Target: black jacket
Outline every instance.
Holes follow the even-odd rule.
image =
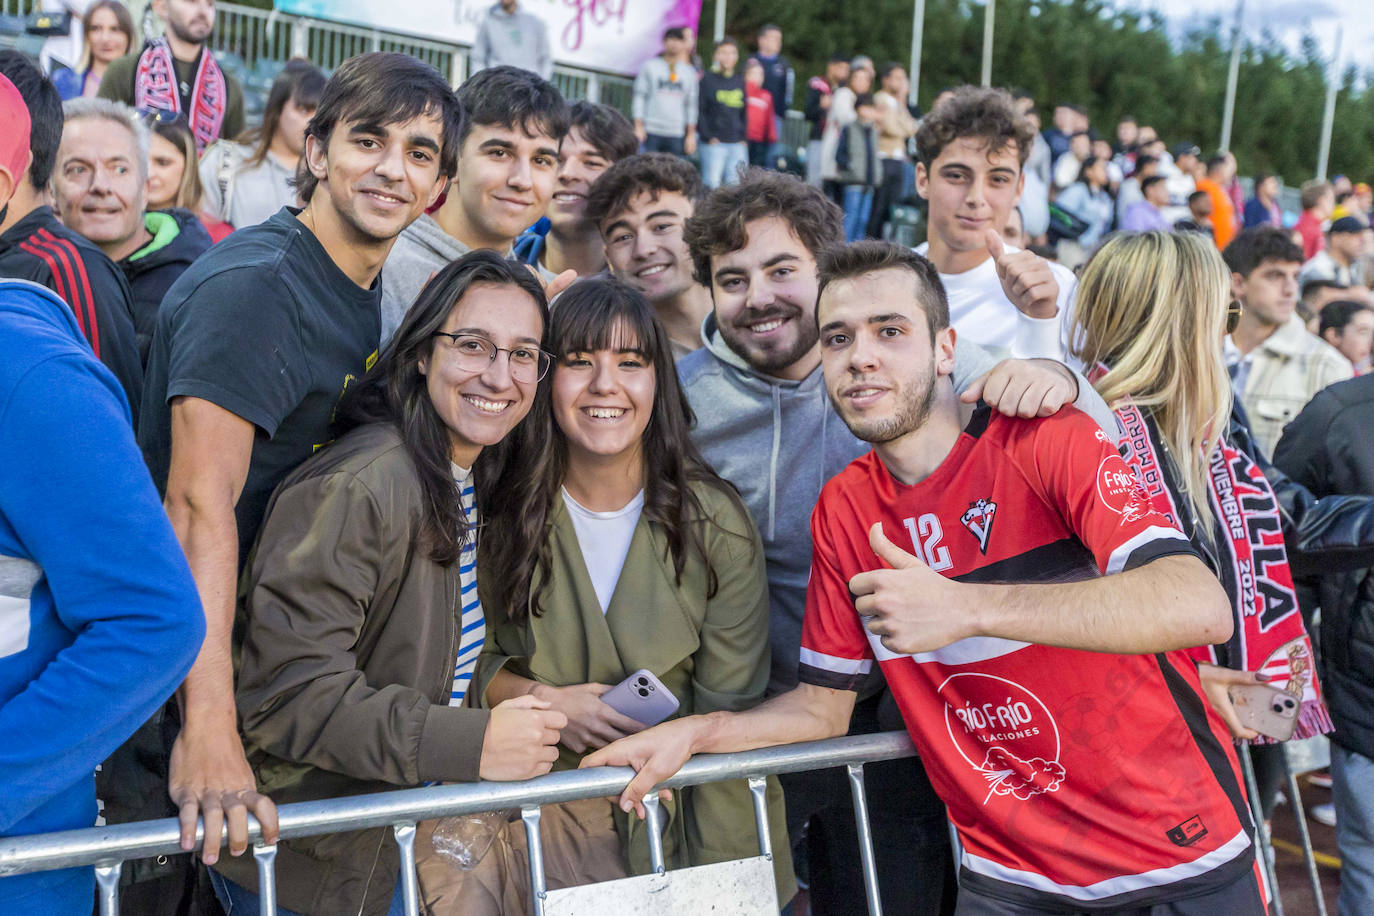
[[[175,280],[203,253],[212,245],[211,237],[197,216],[189,210],[174,208],[147,214],[149,230],[154,233],[154,242],[117,263],[126,277],[132,294],[133,322],[135,328],[140,365],[146,366],[158,309],[165,294]]]
[[[745,86],[743,77],[738,71],[731,77],[709,70],[701,78],[698,91],[699,104],[698,133],[700,144],[715,140],[724,143],[740,143],[746,140],[746,111]]]
[[[1332,739],[1347,749],[1374,758],[1374,580],[1368,568],[1342,573],[1348,562],[1308,570],[1306,588],[1322,609],[1320,639],[1323,682],[1327,701],[1336,729]],[[1317,394],[1287,427],[1275,451],[1275,462],[1295,480],[1316,494],[1374,494],[1374,374],[1331,385]],[[1348,543],[1374,540],[1374,525],[1357,526],[1346,524],[1342,533]],[[1362,552],[1348,549],[1352,562]]]
[[[115,374],[127,396],[136,429],[142,397],[143,374],[136,341],[129,286],[124,276],[98,247],[60,223],[50,206],[38,207],[0,235],[0,277],[29,280],[52,290],[69,305],[96,356]]]

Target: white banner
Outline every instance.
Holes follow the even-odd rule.
[[[539,16],[547,24],[554,62],[571,66],[634,75],[645,61],[662,50],[662,34],[669,27],[697,28],[702,0],[520,0],[519,10]],[[474,43],[479,25],[494,4],[488,0],[414,0],[394,5],[376,0],[277,0],[276,8],[286,13],[393,31],[469,46]]]

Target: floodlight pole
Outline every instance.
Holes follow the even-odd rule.
[[[1242,37],[1242,28],[1245,0],[1238,0],[1232,34],[1232,42],[1220,140],[1218,148],[1220,153],[1228,153],[1230,145],[1233,125],[1239,66],[1243,44]]]
[[[981,86],[986,87],[991,86],[992,61],[995,11],[995,0],[986,0],[981,78]]]
[[[924,23],[926,0],[914,0],[912,33],[909,76],[909,91],[908,104],[913,105],[917,104],[919,87]]]
[[[1326,180],[1336,103],[1340,80],[1340,58],[1343,30],[1342,26],[1338,24],[1326,99],[1324,114],[1320,138],[1316,177],[1320,180]]]

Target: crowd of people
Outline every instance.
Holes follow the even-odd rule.
[[[725,40],[699,81],[690,36],[675,28],[639,78],[632,114],[559,95],[513,1],[492,6],[482,67],[457,88],[412,56],[378,52],[351,58],[330,75],[294,60],[273,83],[262,123],[244,130],[242,93],[206,47],[215,12],[205,0],[154,0],[166,31],[140,48],[117,1],[91,5],[81,66],[49,76],[19,52],[0,58],[0,438],[7,450],[0,500],[0,836],[177,816],[185,855],[127,863],[119,892],[124,913],[257,913],[260,871],[247,850],[250,818],[276,843],[278,804],[458,781],[528,779],[557,769],[630,764],[638,773],[620,797],[545,806],[543,864],[550,889],[650,872],[643,798],[694,754],[906,728],[921,757],[869,765],[865,782],[884,911],[967,916],[1101,911],[1180,915],[1267,912],[1259,864],[1282,769],[1281,740],[1330,733],[1344,916],[1374,901],[1374,597],[1374,390],[1369,387],[1368,187],[1305,184],[1301,219],[1286,227],[1274,176],[1257,176],[1252,201],[1237,194],[1234,159],[1164,146],[1152,129],[1123,120],[1113,148],[1069,105],[1041,133],[1033,99],[998,89],[953,87],[924,115],[909,108],[903,68],[837,58],[806,85],[807,175],[788,174],[778,137],[796,83],[775,25],[760,30],[754,56]],[[850,913],[865,895],[848,779],[829,769],[768,779],[773,881],[785,912]],[[275,860],[278,913],[401,914],[401,855],[387,828],[281,841]],[[443,820],[420,824],[415,856],[424,913],[519,913],[530,907],[523,829],[498,821],[487,854],[459,867]],[[670,869],[740,859],[759,849],[747,783],[735,780],[664,793],[662,851]],[[0,877],[0,911],[50,916],[90,912],[90,867]],[[893,204],[916,193],[928,211],[926,240],[914,250],[882,239]],[[610,694],[630,683],[672,695],[673,710],[652,719]],[[1289,710],[1285,735],[1247,713],[1257,689]],[[1238,752],[1253,757],[1260,797],[1249,799]]]

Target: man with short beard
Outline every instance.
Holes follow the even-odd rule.
[[[137,109],[149,108],[183,115],[187,119],[200,151],[219,138],[236,136],[245,129],[242,88],[232,76],[224,72],[206,43],[215,25],[215,0],[153,0],[153,9],[166,26],[163,36],[149,42],[139,51],[111,62],[100,84],[99,97],[121,102]]]
[[[953,384],[956,338],[936,270],[912,251],[879,242],[862,242],[822,254],[817,307],[825,392],[852,434],[872,440],[873,448],[825,485],[811,520],[814,548],[795,688],[748,711],[682,717],[616,742],[583,759],[582,766],[630,765],[638,772],[619,798],[622,809],[643,812],[643,798],[697,753],[726,753],[844,734],[875,669],[880,669],[961,842],[958,912],[962,916],[1025,916],[1103,911],[1188,916],[1265,913],[1239,767],[1225,724],[1205,704],[1195,664],[1182,649],[1229,639],[1233,625],[1226,595],[1176,526],[1152,507],[1148,494],[1095,423],[1073,409],[1045,419],[1008,418],[982,405],[965,422]],[[878,814],[911,835],[944,823],[881,791],[868,805],[876,831]],[[884,868],[885,842],[874,837],[880,883],[915,870],[908,856]],[[910,912],[921,896],[895,900],[890,911]],[[852,864],[858,859],[852,847],[831,854]],[[862,891],[841,904],[852,914]]]
[[[808,519],[825,482],[869,449],[837,417],[826,396],[816,322],[818,252],[844,241],[840,211],[820,190],[788,174],[752,169],[739,185],[718,189],[697,207],[685,234],[698,278],[715,305],[700,330],[706,346],[679,361],[680,379],[698,420],[692,438],[718,473],[736,487],[753,516],[764,543],[770,594],[770,695],[794,688],[812,549]],[[949,857],[943,811],[918,768],[904,761],[869,766],[868,779],[884,908],[893,912],[939,912]],[[814,914],[847,913],[863,894],[862,874],[853,858],[853,817],[844,775],[834,770],[783,777],[792,837],[811,820],[811,902]],[[968,405],[982,398],[1009,413],[1051,414],[1075,397],[1075,382],[1065,367],[1051,361],[1006,361],[1000,364],[975,345],[959,344],[953,383]],[[889,695],[877,677],[863,686],[852,724],[855,734],[900,727]],[[1115,423],[1088,383],[1078,380],[1076,387],[1102,424]]]
[[[167,290],[196,259],[211,247],[212,239],[195,212],[179,208],[147,212],[147,191],[149,129],[126,105],[99,98],[77,98],[64,104],[65,124],[51,183],[54,205],[65,226],[94,243],[123,271],[132,293],[133,319],[141,365],[146,363],[159,306]]]

